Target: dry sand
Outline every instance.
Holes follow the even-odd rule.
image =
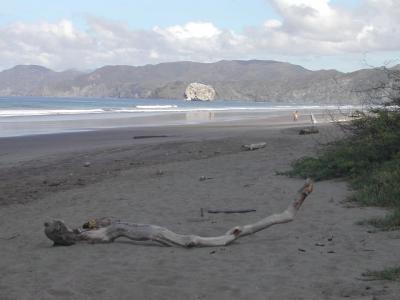
[[[172,126],[160,128],[132,128],[94,132],[0,139],[0,299],[343,299],[399,299],[400,291],[398,284],[384,281],[363,281],[362,273],[369,269],[379,269],[399,263],[399,232],[371,232],[371,228],[355,225],[357,220],[384,214],[383,209],[351,207],[344,200],[350,194],[344,182],[336,181],[317,182],[314,192],[306,201],[294,222],[277,226],[242,239],[227,247],[188,249],[163,247],[120,240],[110,244],[81,244],[68,247],[53,247],[43,232],[43,222],[50,218],[61,218],[68,224],[77,226],[92,217],[112,216],[128,221],[161,225],[181,233],[194,233],[202,235],[218,235],[235,225],[248,223],[286,208],[303,181],[276,175],[276,171],[288,170],[291,160],[315,153],[319,144],[336,137],[338,133],[332,126],[322,127],[319,135],[299,136],[293,124],[262,119],[255,121],[244,121],[196,126]],[[238,214],[199,214],[201,209],[256,209],[256,213]],[[255,151],[241,151],[241,144],[266,141],[267,147]],[[132,138],[147,135],[167,137]],[[206,176],[209,180],[199,181],[200,176]]]

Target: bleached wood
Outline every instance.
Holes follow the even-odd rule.
[[[104,242],[102,243],[112,242],[116,239],[122,237],[137,241],[153,241],[165,246],[198,247],[226,246],[241,237],[249,235],[265,229],[273,225],[285,223],[292,221],[306,198],[313,191],[313,184],[311,180],[307,180],[303,187],[299,190],[296,199],[281,213],[271,215],[255,223],[242,226],[235,226],[223,235],[211,237],[203,237],[196,235],[184,235],[173,232],[163,227],[147,224],[140,224],[103,219],[98,221],[93,222],[97,227],[93,229],[79,229],[71,230],[60,219],[45,223],[45,233],[48,238],[54,241],[55,245],[71,245],[77,242],[84,241],[95,243]]]
[[[260,142],[262,143],[256,143],[252,144],[242,145],[242,148],[248,151],[251,151],[259,149],[266,147],[266,143],[264,142]]]

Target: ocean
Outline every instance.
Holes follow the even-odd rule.
[[[0,97],[0,137],[8,137],[28,135],[57,133],[94,130],[120,127],[151,126],[189,124],[229,120],[240,118],[249,118],[256,113],[267,113],[300,110],[335,109],[339,106],[280,104],[267,102],[221,101],[195,101],[152,99],[131,99],[89,98],[64,98],[42,97]]]

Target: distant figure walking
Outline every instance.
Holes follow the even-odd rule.
[[[317,121],[313,114],[311,112],[310,119],[311,117],[311,122],[313,125],[317,124]]]
[[[298,121],[299,114],[297,110],[294,112],[293,113],[293,121]]]

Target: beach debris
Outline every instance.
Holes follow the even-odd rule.
[[[90,167],[91,165],[91,163],[87,161],[88,162],[86,162],[82,165],[85,167]]]
[[[357,277],[355,278],[356,280],[368,282],[369,281],[376,281],[377,279],[369,277],[366,277],[368,276],[364,274],[366,273],[362,273],[361,276],[365,276],[365,278],[361,278]],[[375,300],[379,298],[376,298],[375,295],[372,300]]]
[[[0,237],[1,240],[11,240],[16,238],[21,235],[17,233],[15,234],[14,234],[8,237]]]
[[[156,173],[156,175],[161,176],[164,174],[164,171],[160,169],[158,169]]]
[[[242,149],[246,150],[247,151],[251,151],[259,149],[266,147],[266,142],[259,142],[261,143],[257,143],[242,145]]]
[[[113,218],[103,217],[105,218],[92,219],[84,223],[82,226],[83,229],[96,229],[104,227],[111,225],[114,220]]]
[[[243,213],[256,212],[256,209],[241,209],[237,210],[207,210],[208,213],[213,214],[223,213],[227,214],[238,213]]]
[[[222,235],[211,237],[204,237],[190,234],[186,235],[176,233],[166,228],[156,225],[125,222],[109,218],[98,219],[94,219],[87,222],[81,227],[74,230],[67,227],[63,221],[59,220],[48,221],[44,223],[44,229],[45,235],[57,245],[69,246],[79,242],[102,243],[112,243],[116,238],[124,237],[136,241],[152,241],[164,246],[180,246],[185,248],[200,247],[208,247],[225,246],[244,236],[251,235],[257,232],[268,228],[274,225],[287,223],[293,221],[298,211],[307,197],[313,192],[313,182],[308,179],[299,191],[295,199],[283,212],[268,216],[254,223],[241,226],[235,226]],[[305,252],[305,250],[299,248],[299,251]]]
[[[304,128],[299,131],[299,135],[302,135],[315,134],[319,133],[319,130],[317,128],[313,127],[307,127],[309,128]]]
[[[199,179],[199,181],[203,181],[213,179],[212,177],[201,176]]]
[[[326,244],[317,242],[316,244],[315,242],[315,246],[324,247],[325,245]]]
[[[306,252],[306,250],[302,248],[298,248],[298,251],[302,252]]]
[[[157,138],[165,138],[170,136],[167,135],[142,135],[138,136],[133,136],[133,139],[142,139]]]
[[[60,181],[56,181],[48,183],[48,186],[53,187],[61,185],[62,182]]]
[[[79,178],[77,179],[75,184],[78,185],[85,185],[85,180],[81,178]]]
[[[255,184],[249,184],[251,183],[247,184],[244,184],[243,187],[247,188],[252,186],[253,185]]]
[[[204,217],[204,209],[202,208],[200,208],[200,216],[203,217]]]

